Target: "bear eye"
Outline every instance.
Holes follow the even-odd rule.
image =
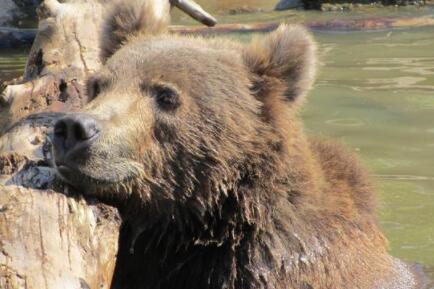
[[[154,86],[152,89],[152,94],[160,108],[161,108],[165,110],[174,110],[179,107],[181,103],[180,101],[180,97],[177,91],[170,87],[157,85],[159,86]]]
[[[93,82],[92,87],[92,98],[94,98],[98,95],[100,94],[101,90],[101,89],[100,85],[98,81],[94,81],[96,82]]]
[[[89,100],[88,98],[89,101],[95,99],[101,92],[104,86],[106,86],[106,83],[103,81],[99,79],[95,78],[90,78],[87,84],[87,93]]]

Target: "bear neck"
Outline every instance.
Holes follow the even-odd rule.
[[[354,288],[370,288],[378,281],[371,273],[376,272],[393,277],[393,259],[387,255],[382,235],[378,232],[374,217],[357,220],[344,219],[341,215],[333,215],[340,205],[327,197],[323,173],[313,155],[308,141],[301,137],[288,146],[285,152],[277,150],[260,157],[249,156],[245,159],[263,160],[255,163],[244,162],[242,167],[232,166],[232,174],[225,173],[224,182],[215,182],[224,179],[212,173],[203,176],[201,188],[214,188],[207,191],[193,191],[196,197],[179,201],[154,202],[155,206],[140,207],[137,214],[128,213],[120,237],[118,259],[112,288],[133,289],[145,288],[236,289],[341,288],[348,276],[364,276],[354,281]],[[317,272],[336,282],[336,287],[323,287],[322,276],[312,276],[311,272]],[[133,194],[137,199],[131,202],[143,203],[140,194]],[[332,213],[328,214],[327,209],[332,207]],[[236,174],[242,170],[245,174]],[[359,243],[352,240],[364,240]],[[353,260],[365,260],[358,263]]]
[[[245,236],[245,232],[267,226],[270,220],[269,213],[280,202],[289,202],[293,205],[303,202],[312,202],[317,191],[316,182],[311,180],[319,178],[312,173],[314,164],[307,163],[305,154],[311,154],[307,144],[291,144],[292,148],[283,150],[281,145],[267,151],[262,147],[253,151],[260,152],[255,155],[245,155],[242,160],[238,160],[231,163],[219,163],[215,161],[216,165],[206,170],[202,168],[197,169],[197,165],[186,163],[184,168],[169,169],[167,175],[161,174],[158,178],[162,180],[172,179],[172,183],[164,181],[162,185],[137,186],[129,203],[134,205],[127,205],[126,216],[138,230],[152,232],[156,239],[160,239],[164,236],[172,236],[177,240],[177,246],[189,247],[193,244],[212,244],[219,245],[226,244],[231,247],[237,246]],[[176,170],[184,172],[178,179],[169,177]],[[147,186],[152,193],[138,191]],[[143,198],[144,194],[154,200],[148,201]],[[195,176],[193,182],[189,176]],[[148,241],[157,242],[153,239]]]
[[[289,246],[285,240],[290,240],[293,252],[304,252],[303,238],[309,238],[303,234],[310,229],[304,228],[303,215],[297,215],[296,206],[303,202],[312,202],[317,191],[310,166],[315,165],[305,163],[306,157],[299,154],[309,154],[308,145],[296,144],[284,152],[277,150],[261,156],[250,156],[245,159],[263,160],[255,163],[244,162],[242,167],[234,167],[231,175],[225,174],[225,181],[219,182],[220,178],[213,173],[197,177],[204,182],[200,188],[215,188],[205,193],[197,190],[193,195],[201,197],[183,200],[183,205],[176,204],[172,201],[160,202],[154,207],[150,206],[137,210],[141,213],[128,218],[129,228],[124,239],[127,244],[126,258],[133,258],[135,266],[130,270],[139,270],[136,274],[143,275],[143,279],[135,282],[145,282],[147,286],[132,284],[129,288],[264,288],[260,274],[247,266],[240,267],[237,263],[246,264],[260,263],[264,272],[271,272],[279,269],[274,256],[266,256],[276,245]],[[220,196],[210,201],[209,196]],[[123,280],[122,282],[134,282],[131,280]],[[286,224],[278,223],[284,219]],[[282,257],[290,259],[291,255]],[[246,173],[239,174],[240,170]]]

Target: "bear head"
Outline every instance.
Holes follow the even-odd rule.
[[[221,214],[224,206],[231,208],[239,200],[250,196],[256,187],[272,185],[272,181],[285,173],[288,168],[285,163],[292,140],[298,137],[297,110],[312,84],[315,70],[315,46],[309,34],[301,27],[283,25],[270,35],[258,37],[246,45],[226,40],[168,35],[147,37],[132,37],[108,59],[104,67],[88,80],[88,93],[92,101],[79,113],[70,114],[58,121],[54,127],[53,154],[55,166],[62,179],[90,195],[103,199],[112,199],[119,203],[134,199],[140,208],[152,208],[152,213],[173,217],[178,211],[188,211],[190,215],[200,216]],[[243,211],[251,210],[247,204]]]

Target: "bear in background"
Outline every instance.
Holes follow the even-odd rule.
[[[119,206],[125,218],[125,228],[131,228],[131,250],[121,248],[112,287],[126,289],[150,288],[233,289],[267,288],[271,289],[308,288],[333,289],[413,288],[417,285],[407,265],[388,255],[386,241],[379,229],[374,212],[374,192],[364,170],[346,149],[329,141],[313,140],[306,137],[297,114],[314,79],[316,64],[315,45],[310,35],[302,27],[282,25],[277,31],[244,44],[218,39],[208,39],[170,35],[140,37],[133,33],[111,38],[105,51],[110,51],[106,66],[88,80],[88,93],[92,100],[81,113],[71,114],[58,121],[54,127],[53,152],[55,166],[62,179],[90,195]]]

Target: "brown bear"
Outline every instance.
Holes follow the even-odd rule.
[[[132,35],[114,52],[119,43],[111,42],[106,51],[113,52],[103,69],[88,80],[88,92],[92,100],[81,113],[71,114],[58,121],[54,127],[53,152],[55,165],[61,178],[90,195],[117,204],[137,236],[131,236],[132,252],[121,251],[112,288],[133,289],[183,289],[260,289],[334,289],[415,288],[416,280],[407,265],[388,255],[386,241],[379,229],[374,212],[374,191],[364,170],[353,156],[341,146],[327,141],[313,140],[306,137],[297,113],[313,81],[316,63],[315,46],[310,35],[302,27],[282,25],[277,31],[244,44],[224,40],[169,35],[141,37]]]

